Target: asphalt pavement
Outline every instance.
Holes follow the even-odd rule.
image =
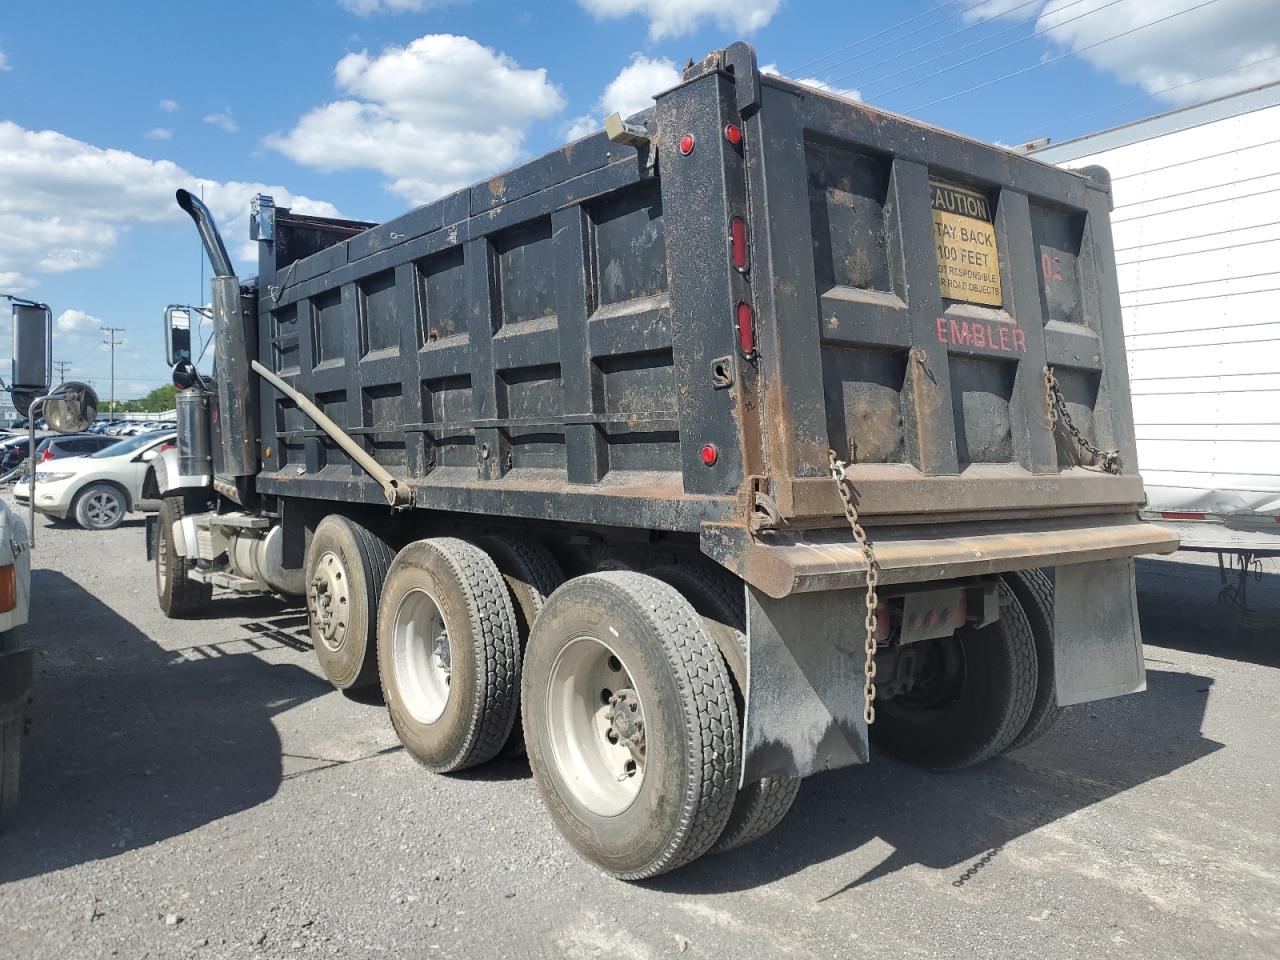
[[[807,780],[789,819],[761,842],[640,885],[609,880],[576,857],[545,818],[526,763],[502,760],[459,776],[432,776],[400,750],[381,701],[337,694],[318,676],[301,608],[266,599],[225,599],[201,622],[168,621],[158,611],[140,520],[103,534],[41,523],[34,561],[31,639],[40,650],[18,818],[0,837],[0,958],[490,958],[649,958],[1038,957],[1276,958],[1280,950],[1280,570],[1273,561],[1250,587],[1251,615],[1232,615],[1219,605],[1217,567],[1185,558],[1139,561],[1148,692],[1076,708],[1040,743],[959,775],[931,775],[877,756],[871,764]]]

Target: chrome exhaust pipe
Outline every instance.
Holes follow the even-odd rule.
[[[178,205],[191,216],[201,237],[216,277],[233,277],[235,273],[232,263],[210,212],[203,202],[187,190],[178,189],[175,194]]]

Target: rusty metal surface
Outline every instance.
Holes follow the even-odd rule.
[[[1087,519],[1058,519],[952,524],[941,527],[906,526],[875,528],[870,532],[883,584],[935,581],[1037,567],[1047,567],[1174,551],[1179,539],[1166,528],[1122,515]],[[865,560],[848,531],[831,530],[773,534],[755,539],[728,525],[707,524],[702,530],[702,549],[762,592],[778,599],[795,593],[852,589],[865,585]]]

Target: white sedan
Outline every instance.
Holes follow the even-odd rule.
[[[60,519],[73,518],[82,528],[103,530],[116,528],[128,511],[138,509],[142,496],[142,486],[148,464],[164,446],[176,442],[172,431],[147,433],[123,440],[88,456],[57,459],[42,464],[46,468],[35,473],[35,510]],[[13,489],[14,500],[25,506],[31,497],[29,482],[22,480]]]

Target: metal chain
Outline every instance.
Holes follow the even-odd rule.
[[[1065,398],[1057,382],[1054,369],[1047,365],[1044,369],[1045,395],[1051,433],[1056,430],[1057,423],[1061,421],[1080,449],[1089,454],[1108,473],[1119,474],[1121,470],[1120,454],[1118,450],[1104,451],[1091,442],[1074,423],[1067,407]]]
[[[829,450],[829,467],[844,506],[844,510],[855,540],[862,552],[866,563],[866,571],[864,661],[864,719],[869,726],[875,719],[876,677],[876,626],[877,590],[879,570],[873,548],[862,526],[853,500],[851,484],[847,477],[846,464],[839,459],[834,450]]]

